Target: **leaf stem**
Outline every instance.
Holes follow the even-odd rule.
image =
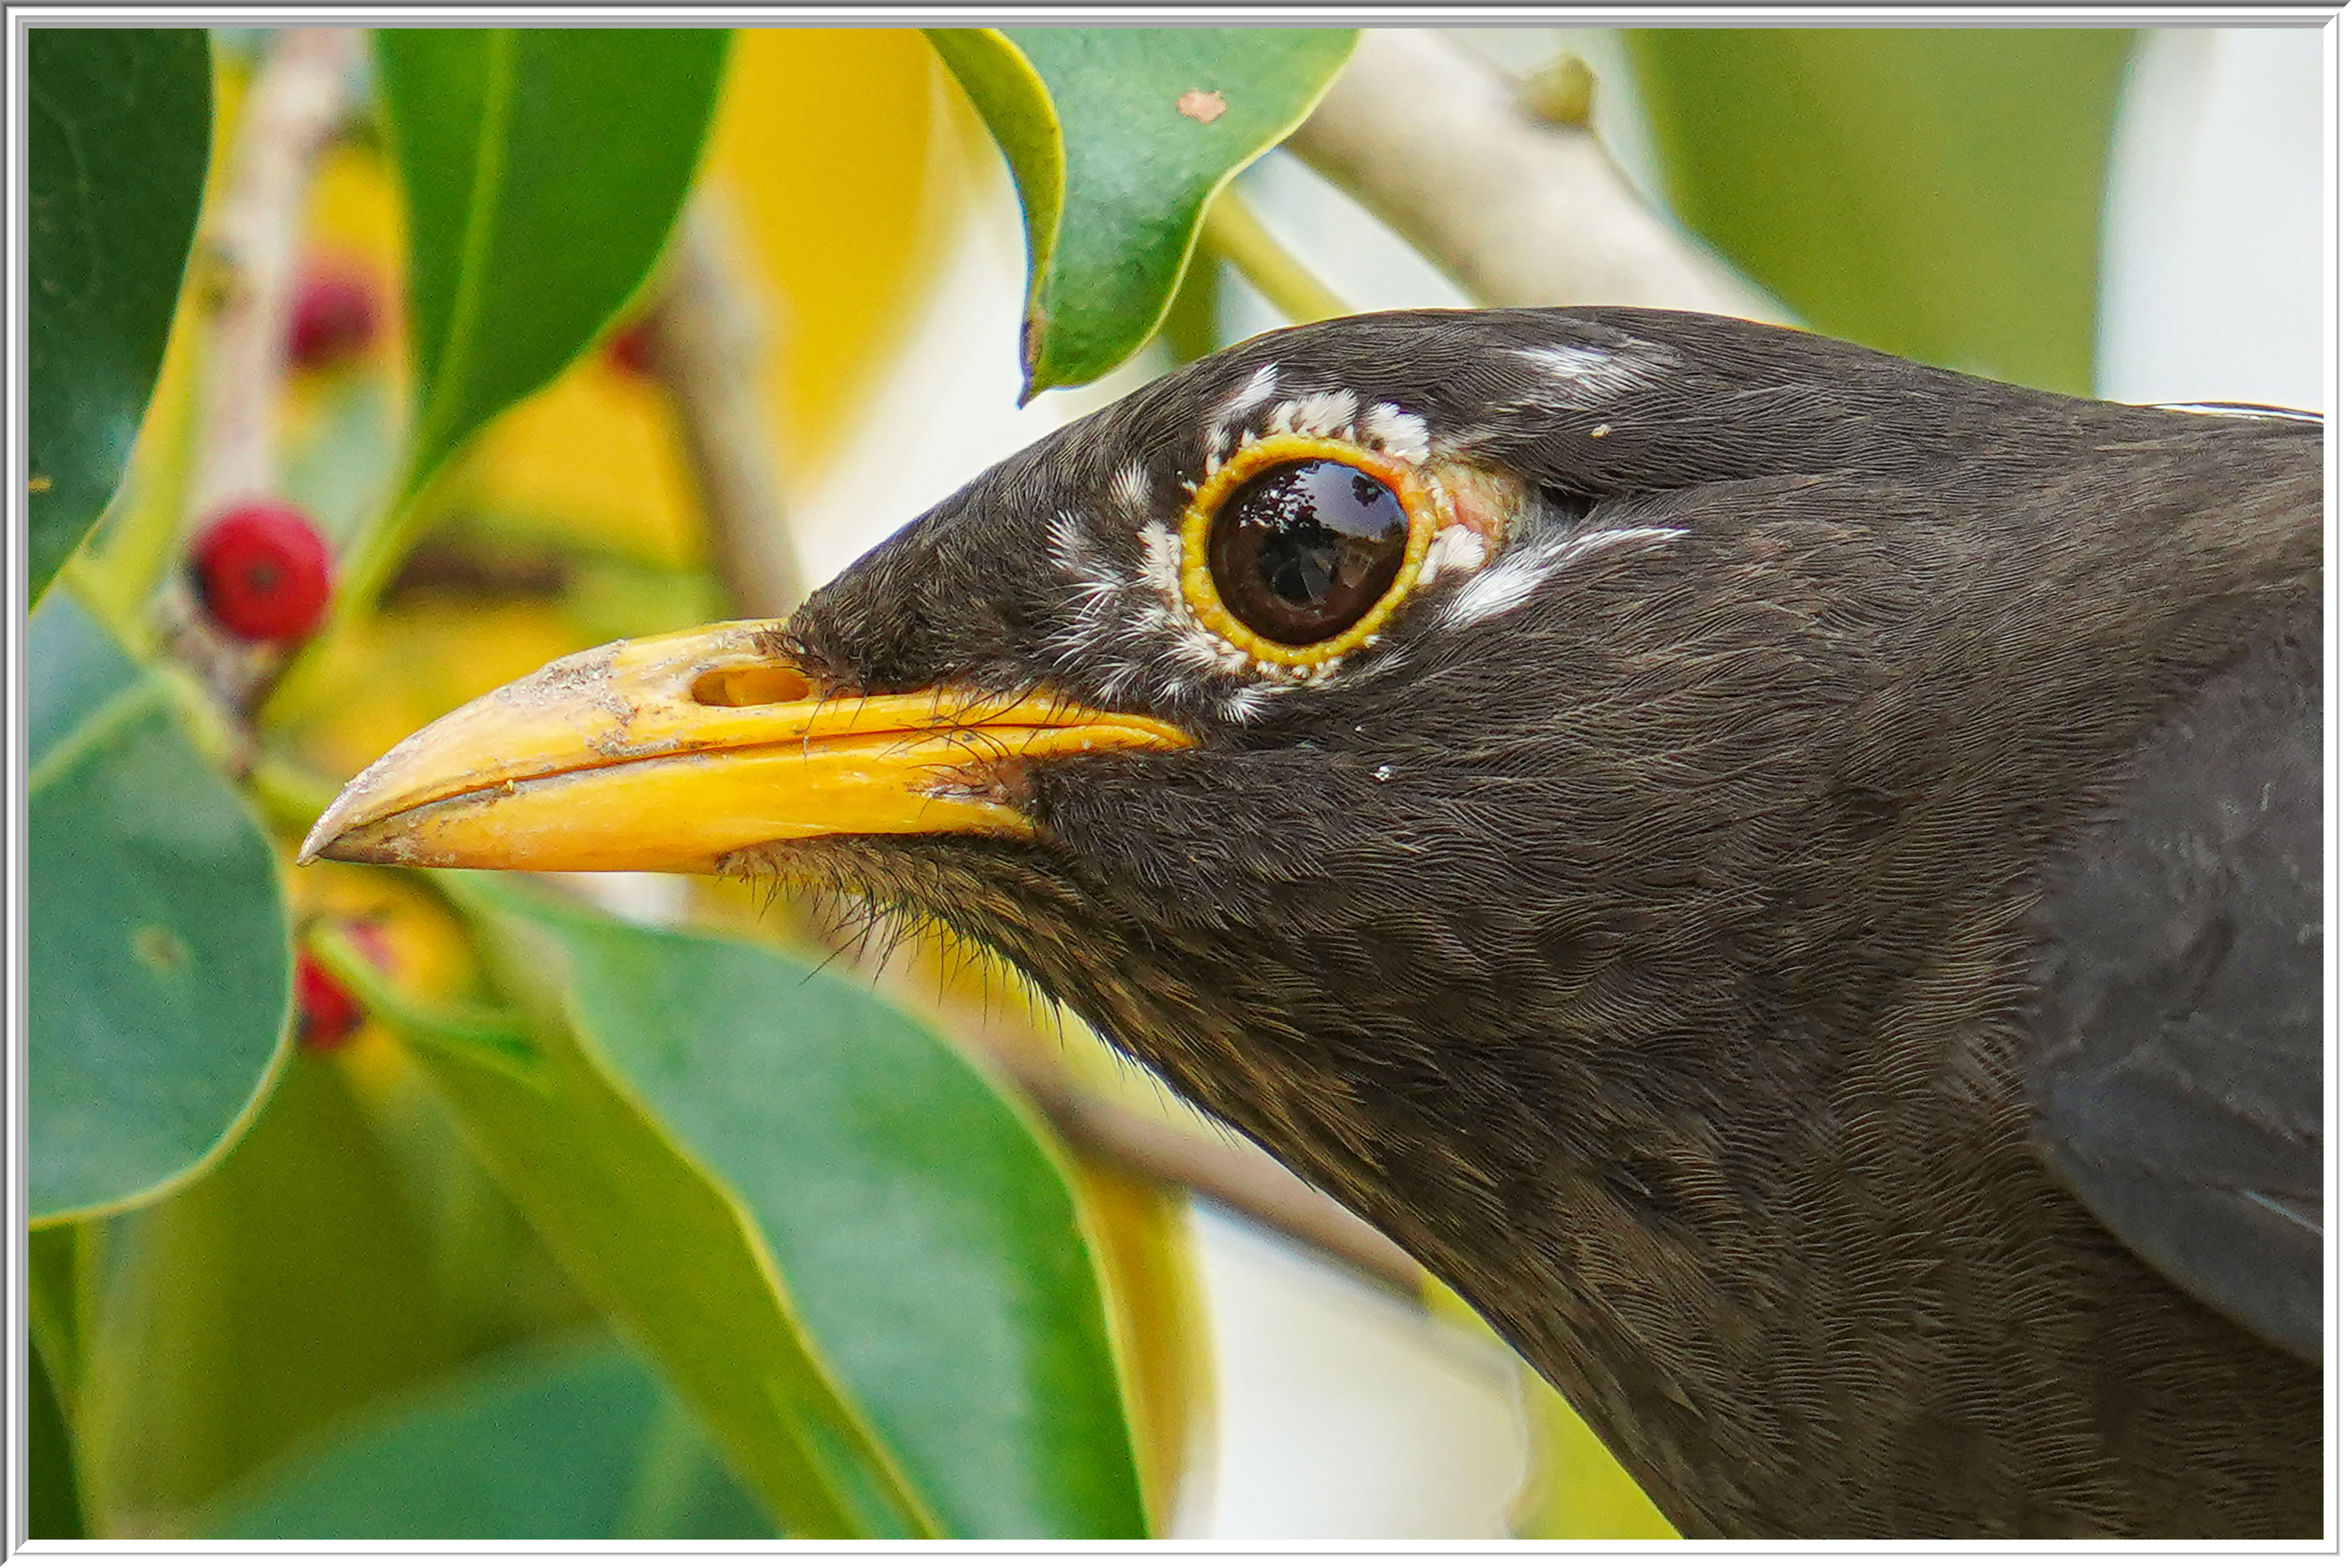
[[[1297,324],[1353,314],[1353,309],[1275,239],[1230,183],[1210,201],[1204,214],[1201,241],[1229,263],[1277,309]]]
[[[774,463],[772,428],[764,402],[764,354],[772,337],[772,309],[758,294],[729,212],[706,190],[698,194],[681,220],[663,284],[646,317],[654,340],[653,372],[670,400],[694,474],[715,566],[737,615],[782,615],[806,595]]]

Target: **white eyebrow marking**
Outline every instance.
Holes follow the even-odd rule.
[[[1506,559],[1467,581],[1444,610],[1444,623],[1455,629],[1505,613],[1525,603],[1548,579],[1575,560],[1604,549],[1628,544],[1660,543],[1682,537],[1685,530],[1675,528],[1647,527],[1597,531]]]
[[[1276,689],[1261,685],[1237,687],[1220,700],[1220,710],[1228,720],[1235,722],[1244,721],[1257,715],[1265,706]]]
[[[1564,564],[1601,549],[1634,542],[1663,542],[1683,537],[1686,529],[1668,527],[1640,527],[1619,529],[1605,529],[1580,536],[1568,541],[1560,549],[1559,561]]]
[[[1104,561],[1087,536],[1078,514],[1066,510],[1056,513],[1048,523],[1048,553],[1065,576],[1097,599],[1117,592],[1121,585],[1116,572]]]
[[[1473,579],[1458,591],[1444,614],[1444,624],[1456,628],[1509,612],[1528,601],[1559,562],[1538,553],[1505,561]]]

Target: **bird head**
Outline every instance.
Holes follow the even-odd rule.
[[[712,871],[814,883],[997,950],[1171,1082],[1368,1215],[1508,1324],[1514,1285],[1497,1260],[1537,1237],[1548,1267],[1602,1282],[1678,1276],[1639,1260],[1712,1226],[1737,1228],[1787,1151],[1769,1078],[1826,1083],[1834,1064],[1758,1042],[1868,1013],[1962,915],[1949,899],[1873,897],[1877,886],[1999,887],[2024,861],[2041,805],[2096,760],[2089,729],[2139,722],[2098,671],[2139,653],[2101,612],[2143,588],[2127,550],[2070,557],[2046,540],[2130,516],[2147,497],[2195,512],[2199,432],[2141,444],[2167,470],[2084,491],[2085,443],[2127,450],[2164,418],[1946,374],[1834,341],[1746,323],[1626,309],[1395,312],[1274,332],[1193,363],[999,464],[856,562],[783,622],[740,622],[589,650],[488,695],[415,736],[355,779],[312,831],[304,854],[434,865]],[[2004,631],[2026,603],[2061,604],[2065,648]]]

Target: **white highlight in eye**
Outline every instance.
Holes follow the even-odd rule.
[[[1486,563],[1487,548],[1486,538],[1475,530],[1458,523],[1436,531],[1424,555],[1416,582],[1426,587],[1441,574],[1473,570]]]

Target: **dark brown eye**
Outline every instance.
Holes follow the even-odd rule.
[[[1288,646],[1307,646],[1347,631],[1376,605],[1393,584],[1407,553],[1411,529],[1406,507],[1387,484],[1347,464],[1328,459],[1275,465],[1245,480],[1217,509],[1207,534],[1206,559],[1220,598],[1231,615],[1259,635]]]

